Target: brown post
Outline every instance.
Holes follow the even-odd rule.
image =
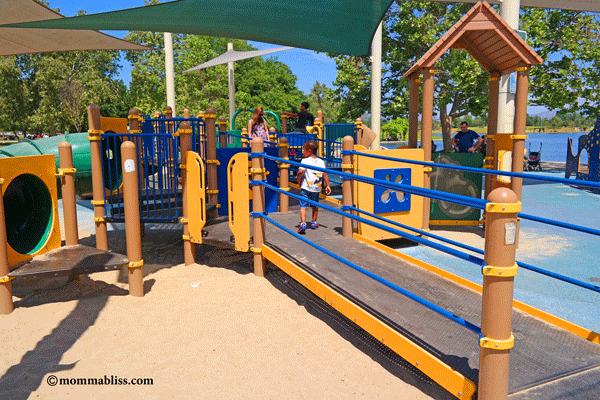
[[[65,238],[65,242],[66,246],[73,246],[78,244],[78,232],[75,191],[75,180],[74,175],[76,171],[73,166],[72,147],[68,141],[62,141],[58,147],[60,168],[58,173],[61,177],[61,188],[63,207]]]
[[[431,144],[432,136],[433,114],[434,80],[434,76],[435,70],[427,68],[423,69],[423,98],[422,119],[421,142],[421,147],[423,148],[425,161],[430,162],[431,160]],[[430,199],[427,197],[423,197],[423,219],[422,230],[429,231],[430,207]],[[430,185],[431,167],[424,167],[424,180],[423,187],[426,189],[430,189]]]
[[[320,119],[316,118],[315,118],[314,122],[314,126],[317,128],[318,148],[318,154],[320,157],[324,157],[324,135],[323,124]]]
[[[143,133],[140,127],[140,110],[133,108],[129,110],[128,116],[129,124],[129,129],[128,133],[135,134]],[[136,147],[140,154],[139,160],[143,159],[143,148],[144,142],[142,138],[138,136],[135,140]],[[141,184],[145,186],[146,173],[142,173],[141,175],[144,180]],[[143,165],[144,168],[148,168],[149,166]],[[142,169],[142,164],[138,166]],[[142,231],[144,228],[142,225]],[[144,235],[143,231],[141,235]]]
[[[199,152],[200,157],[202,160],[206,160],[206,130],[205,126],[199,124],[198,129],[197,136],[197,140],[199,148]],[[206,121],[204,121],[204,111],[200,110],[197,115],[196,118],[201,119],[203,120],[206,125]]]
[[[260,276],[265,276],[266,270],[266,266],[261,247],[265,239],[265,222],[263,218],[259,217],[253,217],[253,246],[251,249],[254,254],[254,274]],[[260,213],[264,212],[264,187],[260,185],[252,185],[253,213]],[[265,178],[264,167],[264,157],[252,157],[251,164],[252,181],[261,181]],[[256,137],[251,140],[251,153],[260,153],[264,152],[264,143],[261,138]]]
[[[218,177],[217,170],[216,134],[216,124],[215,126],[216,117],[214,109],[208,108],[204,117],[206,128],[206,144],[207,152],[206,156],[207,170],[207,188],[206,192],[208,195],[208,204],[215,205],[215,208],[207,218],[216,218],[218,215],[218,185],[217,181]]]
[[[324,116],[322,110],[318,110],[317,113],[317,117],[323,124],[325,123],[324,120]]]
[[[282,115],[281,118],[281,133],[285,134],[289,133],[287,131],[287,124],[288,116],[286,115]]]
[[[241,135],[243,137],[241,140],[241,147],[245,147],[244,148],[248,147],[249,140],[248,139],[248,135],[247,128],[242,128]]]
[[[104,191],[101,148],[101,135],[100,114],[99,107],[92,103],[88,108],[88,116],[90,151],[92,174],[93,197],[92,204],[94,207],[94,215],[96,239],[96,248],[102,250],[108,250],[107,229],[105,212]]]
[[[226,134],[227,128],[227,124],[226,119],[223,117],[219,119],[219,140],[220,148],[224,148],[227,147],[227,132]]]
[[[273,143],[277,143],[278,139],[278,137],[276,128],[272,126],[272,127],[269,128],[269,141]]]
[[[279,178],[279,186],[281,190],[285,191],[289,191],[289,164],[285,163],[281,163],[279,166],[280,171]],[[289,160],[289,144],[287,138],[283,137],[279,140],[278,147],[279,145],[279,157],[285,160]],[[289,198],[286,194],[280,193],[279,198],[279,212],[283,213],[287,213],[289,210]]]
[[[420,82],[419,75],[413,74],[409,79],[409,123],[408,144],[409,148],[418,148],[418,127],[419,105],[419,90]]]
[[[4,209],[2,185],[4,180],[0,177],[0,315],[10,314],[14,309],[14,305],[12,299],[12,286],[11,282],[12,278],[8,276],[10,270],[8,257],[6,225],[5,224],[5,213]]]
[[[496,169],[494,164],[495,142],[495,135],[497,134],[498,116],[498,100],[500,85],[500,74],[497,72],[491,75],[489,79],[489,102],[488,125],[486,140],[486,147],[485,168],[490,169]],[[493,180],[496,176],[489,175],[485,175],[485,181],[484,198],[486,198],[493,189]]]
[[[512,334],[513,291],[514,277],[517,273],[517,266],[515,262],[516,245],[518,236],[517,214],[521,208],[521,204],[514,192],[507,188],[497,188],[491,192],[487,199],[491,202],[486,205],[485,246],[485,253],[484,258],[486,265],[482,268],[483,276],[482,311],[481,332],[484,338],[480,339],[480,355],[478,397],[485,400],[506,399],[508,395],[510,349],[514,344],[514,338]]]
[[[189,205],[187,195],[188,190],[187,179],[187,166],[186,164],[187,154],[191,149],[191,135],[192,131],[190,121],[183,121],[179,126],[180,147],[181,157],[180,163],[182,192],[182,198],[183,216],[181,220],[183,221],[184,257],[185,265],[190,265],[195,263],[195,244],[190,241],[190,237],[188,221],[189,215]]]
[[[141,235],[138,182],[137,159],[136,147],[134,143],[130,141],[126,141],[121,146],[123,181],[124,211],[125,218],[126,238],[128,263],[128,273],[129,291],[131,295],[138,297],[143,297],[144,293],[143,282],[143,263],[141,247]]]
[[[527,103],[529,80],[529,71],[528,67],[519,67],[517,70],[517,87],[515,99],[515,111],[514,128],[513,143],[512,172],[523,173],[524,141],[527,137],[525,134]],[[522,193],[522,178],[511,177],[511,187],[520,201]]]
[[[165,119],[172,119],[172,113],[173,115],[172,107],[168,106],[166,106],[164,111]],[[174,125],[173,121],[170,121],[165,124],[167,134],[168,133],[174,133]]]
[[[358,117],[355,121],[356,129],[356,144],[362,145],[363,143],[363,133],[362,120],[359,118]]]
[[[343,177],[342,186],[342,204],[344,207],[353,206],[352,181]],[[342,231],[343,237],[352,237],[353,233],[353,221],[351,218],[343,216],[342,219]],[[353,157],[349,154],[342,154],[342,171],[346,173],[353,174],[354,172],[354,167],[352,163]],[[342,151],[352,151],[354,147],[354,139],[350,136],[345,136],[342,140]]]
[[[183,118],[185,119],[189,119],[190,117],[190,110],[186,108],[186,109],[183,110]]]

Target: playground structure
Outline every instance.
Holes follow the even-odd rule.
[[[330,130],[321,118],[306,136],[283,132],[268,143],[227,132],[225,119],[218,120],[212,108],[196,118],[169,118],[168,113],[154,118],[141,117],[136,109],[129,113],[129,132],[105,132],[97,106],[89,106],[89,136],[97,251],[107,257],[107,222],[126,223],[127,255],[116,267],[128,266],[131,295],[143,296],[141,238],[142,223],[157,221],[183,224],[183,256],[186,266],[195,262],[195,246],[209,241],[253,254],[255,275],[265,276],[266,262],[270,261],[433,379],[457,398],[471,398],[500,399],[527,389],[543,394],[548,382],[561,379],[567,387],[585,390],[576,376],[591,376],[600,364],[600,335],[513,300],[513,285],[520,267],[599,293],[599,287],[516,261],[520,217],[600,236],[598,230],[530,216],[521,212],[522,159],[509,155],[523,153],[523,134],[494,134],[485,169],[454,164],[431,162],[430,104],[433,74],[428,63],[424,63],[424,92],[422,148],[418,150],[415,132],[410,136],[411,148],[390,151],[368,150],[361,142],[369,133],[359,122],[339,141],[325,135]],[[317,140],[328,167],[321,171],[341,177],[342,200],[318,204],[331,229],[319,229],[316,243],[295,234],[291,228],[298,216],[289,212],[289,200],[299,197],[288,182],[290,168],[301,166],[293,151],[309,139]],[[484,251],[440,237],[429,232],[430,199],[486,211]],[[403,238],[431,247],[476,265],[483,275],[483,286],[473,284],[378,244],[377,239]],[[435,167],[456,173],[478,173],[486,176],[486,199],[430,189],[429,181]],[[12,312],[11,281],[25,265],[11,272],[3,251],[11,248],[0,220],[0,312]],[[60,170],[67,235],[66,248],[74,246],[72,222],[67,223],[67,209],[74,209],[74,192],[69,188],[76,172],[67,157]],[[485,28],[494,19],[488,6],[481,15],[471,11],[461,22],[465,31],[471,30],[469,17]],[[527,69],[519,72],[517,103],[521,107],[526,99]],[[88,273],[113,267],[76,265],[62,274]],[[49,166],[44,179],[54,205],[54,170]],[[11,176],[0,176],[8,183],[25,174],[17,165],[0,171],[13,171]],[[523,113],[516,112],[515,133],[524,125]],[[31,254],[30,272],[34,275],[36,256],[48,252]],[[3,200],[14,197],[3,184]],[[227,221],[216,218],[226,208]],[[566,182],[558,178],[538,177],[549,181]],[[450,247],[427,239],[433,238],[455,247]],[[537,368],[527,368],[532,357]],[[497,79],[491,81],[491,89],[497,89]],[[411,75],[411,90],[418,79]],[[0,214],[4,215],[3,204],[0,200]],[[239,139],[239,147],[231,146]]]
[[[569,178],[573,173],[577,180],[596,182],[600,182],[600,114],[598,114],[596,122],[590,133],[579,137],[577,154],[573,156],[573,150],[572,141],[569,137],[567,145],[567,152],[565,172],[565,178]],[[588,161],[587,168],[581,166],[581,159],[584,152],[587,152]]]

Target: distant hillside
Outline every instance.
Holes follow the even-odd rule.
[[[535,114],[532,116],[538,116],[543,119],[550,119],[554,117],[557,113],[556,111],[546,111],[541,113]]]

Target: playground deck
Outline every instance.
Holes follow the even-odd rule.
[[[479,349],[478,335],[344,264],[324,254],[298,239],[282,233],[279,229],[267,223],[266,244],[299,268],[364,309],[427,351],[474,383],[478,381]],[[511,399],[594,398],[600,389],[600,346],[515,309],[513,313],[513,332],[516,344],[511,350],[510,381],[509,391]],[[341,217],[321,209],[319,216],[320,229],[307,231],[307,238],[330,251],[336,253],[383,278],[443,308],[479,327],[481,319],[481,294],[445,279],[422,268],[354,239],[341,237]],[[206,227],[206,240],[211,243],[219,243],[234,246],[226,221],[221,219]],[[295,231],[299,218],[297,210],[284,214],[269,214],[272,219]]]

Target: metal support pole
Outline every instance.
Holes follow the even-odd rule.
[[[61,191],[62,195],[65,237],[65,242],[66,246],[73,246],[78,244],[78,232],[75,190],[75,180],[74,175],[76,171],[73,165],[72,146],[68,141],[63,141],[58,145],[59,159],[59,175],[61,178]]]
[[[382,56],[382,22],[378,26],[372,41],[372,71],[371,76],[372,80],[371,85],[371,129],[375,134],[375,138],[371,145],[371,149],[375,150],[379,150],[380,146],[380,141],[381,109],[381,78]]]
[[[182,219],[183,224],[184,252],[184,261],[186,266],[195,263],[195,244],[190,239],[189,224],[189,208],[188,195],[187,172],[187,166],[186,164],[187,154],[191,149],[191,137],[192,131],[190,121],[183,121],[180,125],[178,130],[179,134],[180,142],[181,162],[180,166],[181,174],[183,216]]]
[[[175,117],[176,103],[175,94],[174,71],[173,43],[172,33],[166,32],[164,34],[164,42],[165,64],[165,79],[166,87],[167,105],[173,110],[172,117]]]
[[[227,125],[226,118],[223,117],[219,119],[219,142],[220,148],[226,148],[227,146]]]
[[[482,399],[491,400],[507,399],[508,394],[510,350],[514,345],[514,338],[512,334],[512,322],[514,277],[517,273],[517,266],[515,262],[516,245],[518,237],[517,213],[521,210],[521,204],[514,192],[507,188],[497,188],[491,192],[487,199],[491,202],[486,205],[485,248],[484,258],[486,265],[482,268],[483,278],[482,311],[481,331],[484,336],[480,341],[480,355],[478,397]]]
[[[422,117],[421,146],[424,151],[424,157],[425,161],[431,161],[431,145],[432,137],[433,115],[434,81],[434,76],[435,70],[427,68],[423,70],[423,96]],[[423,197],[423,217],[422,230],[429,231],[430,209],[430,199],[427,197]],[[424,180],[423,187],[426,189],[430,189],[431,167],[424,167]]]
[[[261,247],[265,240],[265,222],[263,218],[259,217],[253,217],[253,246],[251,250],[254,254],[254,274],[260,276],[265,276],[266,272],[266,264],[263,256]],[[252,185],[253,213],[263,213],[265,208],[264,201],[264,187],[260,185]],[[264,161],[264,157],[252,157],[251,166],[252,181],[263,181],[265,176]],[[252,153],[260,153],[264,152],[264,143],[261,138],[256,137],[251,140],[251,149]]]
[[[229,101],[229,121],[233,121],[233,116],[235,112],[235,89],[234,66],[234,62],[228,62],[228,79]],[[227,51],[233,51],[233,43],[228,41],[227,47]]]
[[[3,192],[2,188],[4,179],[0,178],[0,315],[10,314],[14,309],[14,305],[12,299],[12,286],[11,282],[12,278],[8,276],[10,270],[8,256],[8,248],[5,217],[5,213],[3,199]]]
[[[218,177],[217,168],[218,164],[216,148],[216,116],[213,108],[208,108],[204,116],[206,135],[206,152],[207,174],[207,184],[208,204],[215,206],[215,209],[206,217],[211,218],[216,218],[218,215],[218,183],[217,181]]]
[[[141,247],[141,234],[139,200],[139,194],[136,145],[132,142],[126,141],[121,146],[123,181],[124,209],[128,263],[128,273],[129,291],[130,295],[137,297],[144,297],[143,278],[143,263]]]
[[[92,204],[94,207],[94,215],[96,239],[96,248],[102,250],[108,250],[107,227],[106,223],[103,175],[102,160],[101,135],[100,114],[99,107],[92,103],[88,108],[88,116],[90,151],[92,174],[93,197]]]
[[[281,163],[279,166],[279,186],[281,190],[285,191],[289,191],[289,164],[285,163]],[[279,140],[278,147],[279,145],[279,158],[287,160],[289,159],[289,144],[287,138],[283,137]],[[279,196],[279,211],[282,213],[287,213],[289,210],[289,198],[286,194],[280,193]]]
[[[343,178],[342,187],[342,204],[344,207],[353,206],[352,181],[345,178]],[[349,154],[342,154],[342,172],[353,174],[354,172],[353,157]],[[343,237],[352,237],[353,233],[353,223],[351,218],[343,216],[342,219],[342,231]],[[349,151],[353,150],[354,144],[354,139],[350,136],[345,136],[342,140],[342,151]]]

